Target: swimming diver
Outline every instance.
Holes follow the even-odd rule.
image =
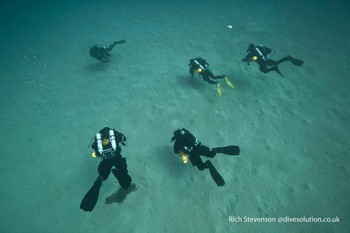
[[[109,58],[110,56],[109,52],[118,44],[123,44],[127,42],[125,40],[121,40],[115,42],[108,47],[94,45],[94,46],[90,48],[90,55],[94,58],[95,58],[100,61],[105,63],[110,62]]]
[[[197,167],[200,170],[208,169],[213,179],[218,186],[224,186],[225,182],[221,175],[217,171],[213,165],[210,160],[203,162],[200,156],[204,156],[207,157],[212,158],[218,153],[230,155],[240,155],[240,147],[231,145],[231,146],[213,148],[211,149],[203,145],[187,130],[183,128],[174,131],[173,136],[171,139],[171,142],[175,141],[173,149],[174,153],[180,155],[184,163],[188,163],[188,159],[190,160],[192,165]]]
[[[120,185],[124,190],[128,190],[131,184],[132,179],[128,173],[126,159],[122,157],[121,152],[121,148],[119,144],[126,146],[126,138],[123,134],[118,132],[114,129],[110,129],[109,127],[105,127],[96,134],[95,139],[91,146],[94,151],[92,155],[94,158],[98,156],[101,160],[98,167],[98,171],[99,175],[93,185],[84,197],[81,203],[80,208],[85,211],[92,211],[96,205],[98,198],[101,185],[102,187],[102,182],[107,179],[111,171],[118,181]],[[115,167],[112,169],[113,165]]]
[[[196,73],[197,74],[203,78],[203,80],[211,84],[215,84],[219,97],[223,96],[222,95],[221,87],[218,81],[215,80],[220,79],[224,79],[226,83],[229,87],[234,88],[234,86],[230,80],[225,75],[215,76],[209,68],[208,69],[209,65],[204,58],[198,57],[199,58],[190,59],[188,66],[190,66],[189,70],[189,74],[190,72],[192,79]]]
[[[275,71],[283,77],[284,77],[282,73],[280,71],[278,67],[279,64],[286,61],[289,61],[296,66],[302,66],[304,62],[302,60],[296,59],[290,56],[287,56],[277,61],[275,61],[269,58],[269,54],[270,54],[272,50],[262,45],[256,46],[254,44],[250,44],[246,52],[248,53],[246,57],[242,59],[243,62],[247,62],[249,66],[251,61],[252,62],[256,62],[259,66],[260,71],[264,73],[267,73],[271,71]]]

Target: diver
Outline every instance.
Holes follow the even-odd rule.
[[[234,88],[234,86],[232,82],[225,75],[215,76],[209,68],[209,65],[204,58],[198,57],[199,58],[190,59],[188,66],[190,66],[189,70],[189,74],[190,72],[192,79],[196,73],[197,74],[203,78],[203,80],[211,84],[215,84],[218,95],[220,98],[222,95],[221,86],[217,80],[220,79],[224,79],[226,83],[229,87]]]
[[[108,47],[107,48],[104,46],[100,46],[94,45],[94,46],[90,48],[90,55],[94,58],[95,58],[100,61],[105,63],[110,62],[109,57],[110,57],[110,53],[109,52],[118,44],[123,44],[127,42],[125,40],[121,40],[115,42]]]
[[[269,56],[270,55],[272,50],[262,45],[256,46],[254,44],[250,44],[246,52],[248,53],[246,57],[242,59],[243,62],[247,62],[249,66],[251,61],[252,62],[256,62],[259,66],[260,71],[264,73],[267,73],[271,71],[275,71],[283,77],[284,77],[282,73],[280,71],[278,67],[278,65],[282,63],[282,62],[289,61],[296,66],[302,66],[304,62],[301,60],[294,58],[290,56],[287,56],[277,61],[270,59]]]
[[[95,139],[91,146],[94,151],[91,156],[95,158],[99,157],[101,160],[98,167],[98,171],[99,175],[93,185],[84,197],[81,203],[80,208],[85,211],[92,211],[96,205],[98,198],[101,185],[102,187],[102,182],[106,180],[111,171],[118,181],[120,185],[124,190],[128,190],[131,184],[132,179],[128,173],[126,159],[122,157],[121,152],[121,148],[119,144],[125,146],[127,145],[126,138],[123,134],[118,132],[114,129],[106,127],[99,131],[94,138]]]
[[[218,186],[224,186],[225,182],[221,175],[217,171],[213,165],[210,160],[203,162],[200,156],[204,156],[209,158],[213,158],[217,153],[220,153],[230,155],[240,155],[240,147],[232,145],[230,146],[213,148],[211,149],[203,145],[187,130],[183,128],[181,129],[175,130],[171,139],[171,142],[175,141],[174,144],[173,150],[175,154],[180,154],[183,163],[187,164],[189,159],[193,166],[197,166],[197,168],[201,171],[205,169],[209,169],[209,171],[213,179]]]

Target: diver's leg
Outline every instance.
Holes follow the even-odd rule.
[[[215,79],[221,79],[225,78],[225,75],[222,75],[216,76],[210,71],[209,70],[208,75],[211,79],[217,80]]]
[[[206,146],[202,145],[201,145],[196,147],[193,149],[197,151],[196,152],[200,155],[211,158],[213,158],[216,154],[215,152],[210,150],[211,149]]]
[[[264,73],[267,73],[268,71],[267,65],[264,63],[265,64],[260,64],[259,66],[259,70]]]
[[[107,48],[105,49],[109,52],[116,46],[114,45],[126,43],[126,41],[125,40],[121,40],[119,41],[113,42],[113,44],[112,44]]]
[[[301,66],[304,62],[302,60],[296,59],[291,56],[287,56],[277,61],[276,64],[278,64],[282,63],[286,61],[290,61],[293,64],[297,66]]]
[[[198,154],[195,154],[192,152],[189,157],[190,160],[193,166],[197,166],[200,171],[207,169],[209,169],[211,175],[213,179],[218,186],[223,186],[225,183],[223,179],[212,164],[211,161],[208,160],[204,163]]]
[[[98,172],[100,176],[101,176],[103,181],[107,179],[111,171],[111,169],[113,165],[113,163],[109,160],[111,159],[105,159],[107,160],[102,160],[99,165],[98,168]]]
[[[128,189],[130,186],[132,179],[128,173],[126,159],[124,158],[119,158],[118,157],[117,162],[115,165],[116,168],[111,170],[113,171],[112,172],[118,181],[121,187],[125,189]]]
[[[113,43],[119,44],[123,44],[127,42],[123,39],[124,40],[120,40]]]
[[[219,153],[229,155],[238,155],[240,154],[240,150],[239,146],[231,145],[229,146],[222,147],[212,148],[212,151],[215,153]]]
[[[117,43],[115,42],[112,44],[107,48],[105,49],[109,52],[114,48]]]
[[[102,185],[102,178],[100,175],[96,180],[93,185],[85,195],[81,202],[80,207],[82,210],[91,212],[94,208],[98,200],[100,188]]]
[[[286,61],[290,61],[291,57],[292,56],[287,56],[283,58],[282,58],[277,61],[276,60],[276,65],[280,64]]]
[[[277,65],[273,65],[273,66],[268,68],[266,64],[261,64],[259,67],[260,71],[264,73],[269,73],[267,72],[275,71],[283,77],[284,77],[282,73],[280,71]],[[274,61],[272,60],[267,60],[272,62],[266,62],[269,64],[275,64],[273,63]]]
[[[211,175],[213,179],[218,186],[223,186],[225,183],[224,179],[222,177],[215,168],[212,164],[211,161],[208,160],[205,162],[207,166],[209,169]]]
[[[207,166],[202,160],[199,155],[199,154],[196,153],[196,151],[191,151],[189,154],[189,160],[190,160],[192,165],[194,166],[198,166],[196,167],[201,171],[209,167],[207,167]]]

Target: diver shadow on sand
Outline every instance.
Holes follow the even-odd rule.
[[[180,87],[181,85],[181,89],[182,91],[185,90],[191,92],[196,92],[203,96],[204,97],[210,102],[214,102],[213,101],[210,95],[206,95],[207,90],[205,89],[209,89],[215,87],[214,85],[209,85],[211,84],[205,85],[207,84],[203,82],[202,78],[195,77],[191,78],[190,75],[185,75],[183,76],[176,76],[177,82]]]
[[[199,78],[192,78],[188,75],[183,75],[185,76],[176,76],[177,82],[180,85],[185,88],[189,88],[199,90],[199,91],[204,89],[202,88],[205,88],[205,84],[204,86],[202,81],[201,83],[201,80],[195,80]]]
[[[107,63],[96,62],[89,64],[85,67],[87,71],[92,72],[101,72],[105,71],[109,68],[109,64]]]
[[[161,159],[159,159],[159,164],[162,166],[158,167],[163,174],[168,174],[164,176],[175,177],[179,177],[183,176],[184,172],[187,168],[181,161],[181,159],[178,155],[174,154],[174,153],[171,146],[160,146],[155,149],[155,153],[159,153],[161,155]]]
[[[108,204],[117,203],[121,203],[126,199],[127,195],[138,190],[138,186],[137,188],[136,184],[132,183],[128,189],[126,190],[121,187],[119,189],[117,192],[109,196],[105,199],[105,203]]]

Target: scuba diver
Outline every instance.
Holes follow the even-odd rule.
[[[124,40],[119,40],[121,41],[117,41],[112,44],[107,48],[103,46],[99,46],[95,45],[94,46],[90,48],[90,55],[94,58],[95,58],[100,61],[105,63],[110,62],[109,58],[110,56],[109,52],[118,44],[123,44],[127,42]]]
[[[269,54],[270,54],[272,50],[262,45],[256,46],[254,44],[250,44],[246,52],[248,53],[246,57],[242,59],[243,62],[247,62],[249,66],[251,61],[252,62],[256,62],[259,66],[260,71],[264,73],[267,73],[271,71],[275,71],[283,77],[284,77],[282,73],[280,71],[278,67],[279,64],[286,61],[289,61],[296,66],[302,66],[304,62],[302,60],[296,59],[290,56],[287,56],[277,61],[275,61],[269,58]]]
[[[225,182],[221,175],[218,172],[213,165],[210,160],[203,162],[200,156],[204,156],[207,157],[212,158],[218,153],[230,155],[240,155],[240,147],[232,145],[230,146],[213,148],[211,149],[203,145],[187,130],[183,128],[174,131],[173,136],[171,139],[171,142],[175,141],[174,144],[173,150],[175,154],[180,154],[183,163],[187,164],[189,159],[194,167],[195,165],[201,171],[205,169],[209,169],[209,171],[213,179],[218,186],[224,186]]]
[[[128,173],[126,159],[122,157],[121,152],[121,148],[119,144],[126,146],[126,138],[123,134],[118,132],[114,129],[112,129],[105,127],[96,134],[95,139],[91,146],[94,151],[91,156],[95,158],[99,157],[101,160],[98,167],[98,171],[99,175],[93,185],[84,197],[81,203],[80,208],[85,211],[92,211],[96,205],[98,198],[101,185],[102,187],[102,182],[107,179],[111,171],[118,181],[120,185],[124,190],[128,190],[131,184],[132,179]],[[112,169],[113,165],[115,167]]]
[[[215,84],[218,95],[220,97],[222,96],[222,92],[221,87],[218,81],[215,80],[220,79],[224,79],[226,83],[229,87],[234,88],[234,86],[232,82],[225,75],[217,76],[214,75],[211,70],[208,69],[209,65],[206,61],[206,60],[200,57],[192,59],[190,59],[190,63],[187,65],[190,66],[189,70],[189,74],[190,72],[192,79],[196,73],[197,74],[203,78],[203,80],[211,84]]]

